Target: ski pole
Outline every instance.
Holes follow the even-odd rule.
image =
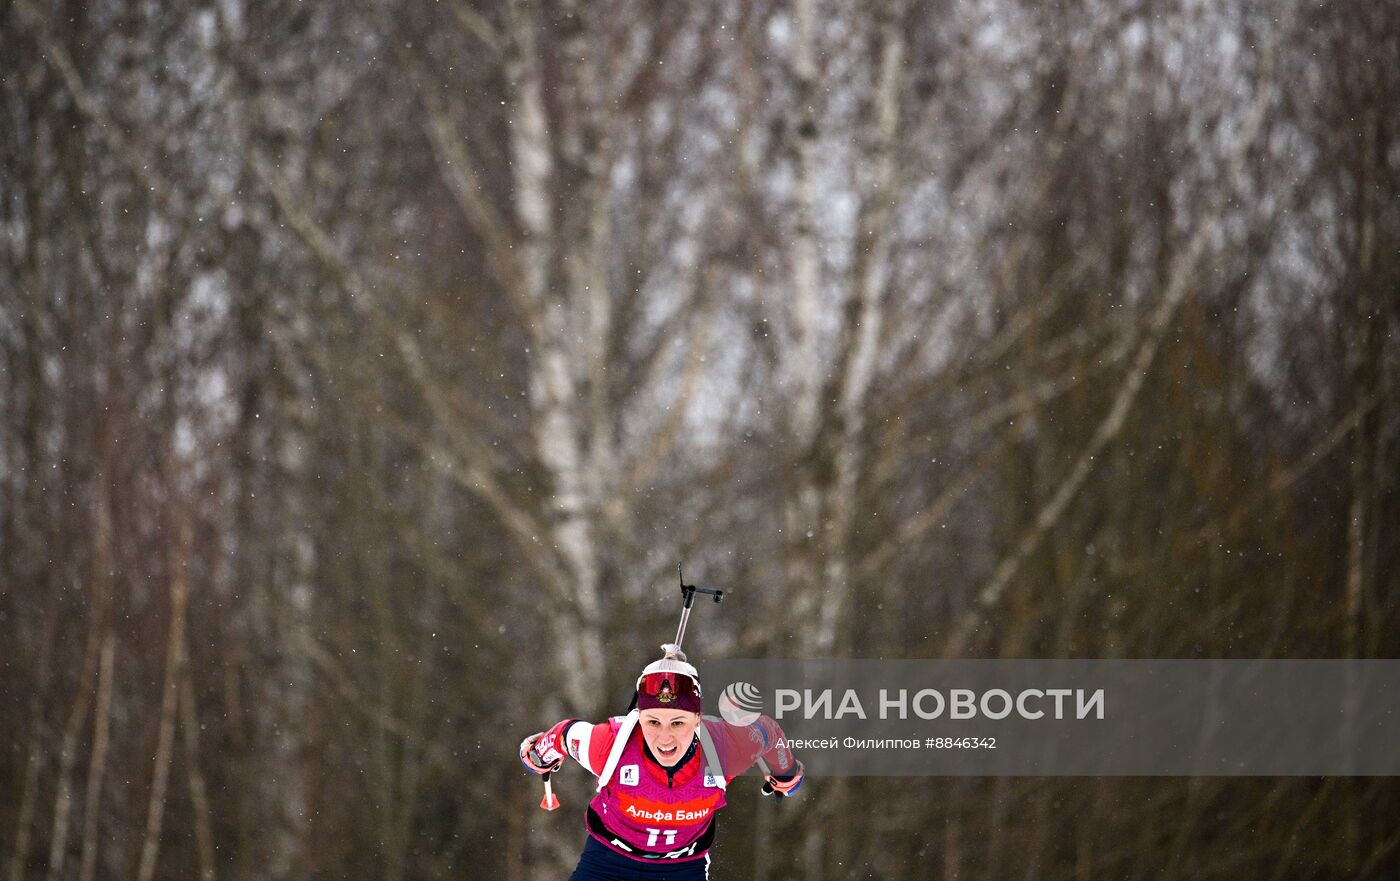
[[[545,793],[540,804],[541,808],[547,811],[552,811],[560,808],[560,802],[553,792],[551,780],[552,771],[545,771],[542,775],[545,789]],[[529,748],[530,758],[538,766],[543,767],[544,763],[533,744]]]
[[[678,651],[681,647],[692,606],[695,594],[700,593],[712,596],[715,603],[720,603],[725,592],[721,589],[709,589],[685,584],[683,577],[682,564],[678,564],[678,576],[684,601],[680,622],[674,644]]]
[[[552,791],[551,772],[545,772],[543,775],[545,793],[540,805],[541,808],[547,811],[552,811],[560,808],[560,803],[558,799]]]

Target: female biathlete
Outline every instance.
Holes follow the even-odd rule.
[[[702,881],[708,877],[709,851],[715,836],[715,814],[724,804],[727,784],[757,762],[765,774],[764,794],[790,796],[802,783],[803,768],[787,748],[781,731],[771,717],[759,716],[751,725],[737,726],[715,717],[702,717],[699,675],[676,645],[666,645],[664,657],[646,667],[637,681],[633,710],[598,725],[569,718],[521,742],[520,757],[527,768],[538,775],[558,770],[566,753],[597,778],[597,791],[585,814],[588,834],[581,858],[569,881]]]

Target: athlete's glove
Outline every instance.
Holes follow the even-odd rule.
[[[530,735],[520,744],[520,758],[527,769],[538,775],[556,771],[562,766],[563,756],[555,744],[556,738],[552,737],[553,731]]]
[[[765,782],[761,790],[762,794],[766,796],[774,796],[780,798],[789,797],[800,787],[804,777],[804,768],[799,760],[792,774],[780,776],[770,774],[765,776]]]

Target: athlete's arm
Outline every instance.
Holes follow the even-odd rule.
[[[801,766],[788,747],[784,733],[776,721],[766,715],[762,715],[754,722],[752,727],[758,730],[761,736],[757,755],[767,767],[769,775],[780,779],[789,778],[796,774],[800,777]]]
[[[565,719],[546,731],[526,739],[521,748],[521,757],[527,768],[536,773],[557,769],[562,763],[564,755],[569,755],[588,771],[596,776],[604,766],[619,726],[618,720],[611,720],[597,724],[575,719]],[[543,764],[536,764],[530,755],[530,747]]]
[[[800,787],[804,774],[802,763],[795,758],[787,746],[785,735],[776,721],[766,715],[760,717],[754,724],[763,732],[765,745],[760,756],[768,770],[765,776],[765,785],[761,791],[765,795],[788,796]]]
[[[766,775],[781,783],[790,783],[801,778],[802,768],[789,749],[782,729],[772,718],[765,715],[757,718],[753,723],[743,726],[735,725],[714,717],[706,717],[706,723],[714,735],[726,777],[732,779],[744,773],[748,768],[761,761]]]

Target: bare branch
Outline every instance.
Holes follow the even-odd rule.
[[[326,675],[345,700],[346,704],[385,731],[418,748],[422,748],[424,744],[420,735],[404,722],[398,719],[387,709],[360,693],[345,670],[338,664],[329,652],[308,634],[299,634],[296,647]]]
[[[546,534],[544,526],[505,493],[494,476],[490,446],[479,439],[454,416],[450,393],[442,386],[426,363],[414,340],[386,315],[376,295],[353,268],[341,257],[325,231],[302,207],[281,175],[275,171],[257,149],[250,150],[250,162],[292,227],[317,258],[350,294],[353,302],[367,313],[377,328],[393,344],[401,362],[439,424],[446,430],[455,445],[450,456],[433,444],[427,448],[437,453],[429,458],[456,478],[463,487],[480,496],[501,518],[522,545],[527,559],[538,559],[540,537]]]
[[[1198,224],[1186,247],[1175,257],[1162,298],[1150,319],[1138,349],[1108,411],[1066,477],[1038,513],[1032,526],[1024,532],[1010,553],[999,562],[988,582],[977,592],[973,607],[963,614],[952,631],[944,653],[949,657],[962,654],[984,615],[996,607],[1025,560],[1037,549],[1044,535],[1058,523],[1060,517],[1088,479],[1105,449],[1117,436],[1146,379],[1167,330],[1181,304],[1193,290],[1198,268],[1210,239],[1216,235],[1220,216],[1235,190],[1242,163],[1261,126],[1264,110],[1272,98],[1275,86],[1272,61],[1286,26],[1279,27],[1267,51],[1256,98],[1243,125],[1231,159],[1226,183]]]
[[[468,33],[475,37],[494,52],[499,54],[502,50],[503,38],[497,29],[480,13],[469,5],[468,0],[451,0],[450,9],[459,22]]]
[[[150,157],[149,152],[130,139],[87,87],[67,50],[48,35],[48,18],[29,0],[14,0],[20,19],[32,27],[44,49],[44,57],[59,74],[78,108],[93,124],[99,134],[108,144],[116,155],[122,158],[130,171],[148,191],[163,196],[168,192],[165,181],[153,170],[159,166]]]
[[[691,337],[688,358],[682,375],[681,386],[676,398],[667,406],[667,416],[663,423],[653,434],[645,452],[633,460],[632,466],[624,482],[623,497],[629,498],[652,480],[661,463],[674,447],[679,438],[681,428],[704,371],[705,354],[708,350],[711,332],[716,317],[713,309],[702,309]],[[662,361],[659,350],[653,362],[658,368]],[[709,296],[705,293],[698,293],[694,299]]]

